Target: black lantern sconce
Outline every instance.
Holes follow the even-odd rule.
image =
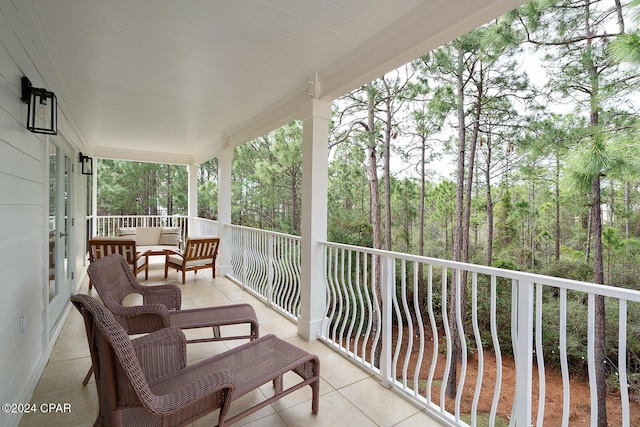
[[[28,104],[27,129],[34,133],[40,133],[44,134],[57,135],[57,99],[54,93],[41,88],[34,88],[27,77],[23,75],[22,80],[22,101]]]
[[[81,164],[81,171],[83,175],[92,175],[93,173],[93,161],[92,157],[86,156],[84,156],[80,151],[79,156],[79,161]]]

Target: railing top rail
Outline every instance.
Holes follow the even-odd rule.
[[[235,228],[249,231],[257,233],[277,236],[287,238],[294,240],[301,240],[302,237],[289,234],[272,231],[266,230],[262,230],[251,227],[244,226],[231,224],[224,225],[230,228]]]
[[[184,215],[96,215],[96,218],[188,218],[188,216]]]
[[[401,259],[409,261],[433,265],[457,270],[461,270],[522,281],[540,284],[577,291],[589,293],[631,301],[640,302],[640,291],[633,290],[606,285],[602,285],[581,281],[499,268],[440,259],[356,246],[323,241],[319,244],[329,247],[362,252],[368,254]]]

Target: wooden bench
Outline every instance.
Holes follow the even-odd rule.
[[[135,240],[139,251],[148,251],[149,255],[165,255],[166,251],[172,251],[180,249],[181,239],[181,229],[178,227],[122,227],[115,230],[118,237],[124,237]]]

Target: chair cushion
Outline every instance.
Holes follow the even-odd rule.
[[[210,258],[211,259],[196,260],[192,260],[187,262],[186,265],[188,267],[200,266],[209,265],[212,263],[212,259]]]
[[[181,255],[177,254],[172,254],[168,255],[168,261],[171,263],[179,265],[182,265],[184,261],[184,259]]]
[[[144,256],[137,259],[136,264],[136,268],[138,268],[142,267],[146,264],[147,260],[147,257]]]
[[[187,262],[186,265],[188,267],[199,266],[203,266],[212,263],[212,257],[207,259],[193,260]],[[171,254],[168,258],[169,262],[173,264],[179,265],[183,265],[184,259],[183,257],[177,254]]]
[[[177,246],[179,242],[179,238],[180,228],[178,227],[163,227],[161,231],[160,237],[158,243],[160,245],[168,245]]]

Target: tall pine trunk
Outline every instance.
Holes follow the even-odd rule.
[[[492,262],[493,248],[494,224],[494,217],[493,206],[490,177],[491,164],[492,146],[491,135],[489,134],[487,138],[487,148],[485,176],[486,188],[486,195],[487,225],[487,240],[486,261],[486,265],[491,266]]]
[[[594,336],[595,346],[595,353],[594,358],[598,400],[598,426],[603,427],[607,426],[606,402],[607,392],[606,380],[607,376],[605,363],[606,359],[606,334],[605,305],[604,296],[600,295],[595,295],[595,332]],[[600,176],[595,176],[592,182],[592,205],[591,209],[593,237],[593,242],[594,274],[593,281],[597,284],[604,284],[603,252],[602,247],[602,219],[600,205],[601,199]]]
[[[292,228],[295,232],[300,233],[300,226],[298,210],[298,203],[297,188],[298,190],[297,181],[297,177],[295,173],[292,173],[290,179],[290,184],[291,204],[292,202],[291,211],[291,220]]]
[[[559,157],[556,153],[556,158],[555,183],[554,181],[555,189],[555,237],[555,262],[557,263],[560,259],[560,162]]]
[[[368,130],[367,153],[367,174],[369,183],[370,195],[370,210],[373,233],[373,245],[374,249],[381,249],[381,222],[379,192],[379,183],[377,173],[377,141],[375,131],[375,90],[372,84],[366,85],[367,103],[367,126]],[[375,287],[374,291],[378,299],[381,303],[381,269],[379,257],[375,257],[374,285]],[[374,366],[379,366],[381,347],[380,342],[374,350],[374,358],[373,362]],[[372,321],[372,326],[375,332],[381,326],[377,324],[377,318],[374,314]]]
[[[607,391],[605,362],[606,358],[606,326],[604,297],[596,294],[595,301],[595,353],[594,357],[595,365],[595,381],[597,385],[598,401],[598,427],[607,427],[606,403]],[[599,174],[592,178],[591,199],[591,212],[593,236],[593,253],[594,283],[604,285],[601,201],[601,178]],[[593,41],[590,37],[587,41],[587,53],[586,66],[589,72],[591,93],[590,94],[590,124],[593,131],[592,142],[597,148],[603,150],[599,145],[603,143],[597,133],[599,129],[600,88],[599,75],[593,60],[592,47]],[[585,27],[588,32],[592,28],[591,17],[587,14],[585,21]],[[588,0],[584,2],[588,5]]]
[[[425,207],[426,185],[426,136],[422,133],[420,151],[421,155],[420,162],[420,192],[419,215],[419,228],[418,251],[419,256],[424,256],[424,245]],[[427,293],[425,293],[423,263],[418,263],[418,284],[420,291],[420,307],[422,313],[427,304]]]
[[[453,239],[453,261],[461,261],[461,253],[464,233],[463,226],[465,170],[466,137],[464,103],[463,60],[463,54],[462,49],[460,46],[457,57],[457,80],[456,84],[458,133],[457,176],[456,201],[456,214]],[[451,344],[452,348],[451,363],[446,386],[446,394],[448,397],[455,398],[457,389],[457,364],[461,354],[461,349],[459,332],[456,320],[456,308],[460,301],[455,285],[452,285],[449,290],[448,313],[448,319],[451,336]]]
[[[385,95],[386,113],[386,125],[384,134],[383,149],[383,179],[385,203],[384,209],[385,213],[384,219],[385,223],[385,228],[384,249],[391,251],[391,198],[390,161],[392,126],[392,118],[393,114],[392,109],[392,96],[387,88]],[[384,81],[384,76],[380,79]]]
[[[367,176],[369,184],[370,200],[370,211],[373,234],[373,246],[376,250],[381,248],[381,220],[379,194],[379,182],[377,172],[377,141],[375,131],[375,90],[371,84],[366,86],[367,102],[367,137],[368,137],[366,150],[367,154]]]

